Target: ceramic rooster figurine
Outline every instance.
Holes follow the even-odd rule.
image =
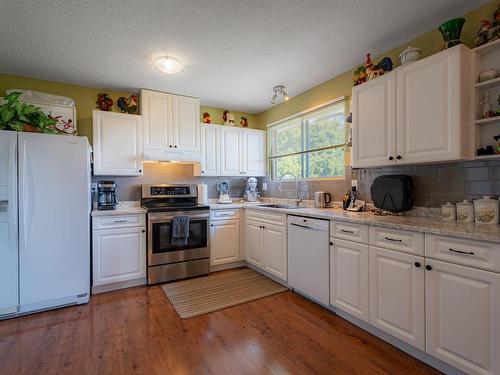
[[[474,44],[476,47],[484,44],[488,42],[489,40],[489,32],[492,26],[489,20],[482,20],[480,24],[480,27],[476,35],[475,39]]]
[[[135,95],[131,95],[128,99],[124,97],[120,97],[117,101],[117,105],[120,109],[122,113],[135,114],[137,110],[138,106],[138,103],[137,98]]]

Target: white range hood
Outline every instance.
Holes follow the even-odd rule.
[[[169,152],[165,150],[143,150],[143,161],[154,161],[177,162],[181,162],[187,164],[192,164],[199,163],[201,159],[201,154],[198,152]]]

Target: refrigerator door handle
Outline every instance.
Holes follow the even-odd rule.
[[[16,158],[17,138],[10,140],[9,151],[9,160],[8,164],[10,167],[8,178],[8,200],[6,203],[7,207],[8,221],[8,227],[9,243],[11,248],[17,248],[17,234],[18,236],[17,229],[17,206],[16,208],[17,199],[16,195],[17,191],[17,167]]]
[[[33,192],[27,190],[33,188],[33,183],[31,178],[32,173],[26,151],[26,147],[23,142],[20,149],[19,172],[20,177],[19,180],[20,185],[19,192],[20,195],[19,200],[19,227],[20,249],[26,249],[28,245],[28,237],[31,230],[31,222],[33,211],[33,201],[32,203]]]

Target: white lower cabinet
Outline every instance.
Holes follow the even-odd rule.
[[[282,227],[277,225],[265,224],[263,230],[263,249],[265,270],[270,273],[284,280],[287,280],[287,254],[286,227]]]
[[[240,239],[239,238],[239,219],[232,219],[230,220],[219,220],[221,221],[214,220],[211,222],[210,239],[210,265],[213,266],[240,261],[239,243]]]
[[[245,239],[246,261],[258,267],[263,268],[264,266],[263,248],[262,239],[262,226],[259,222],[248,220],[245,227]]]
[[[101,228],[100,224],[104,218],[108,218],[108,216],[98,217],[93,217],[93,292],[108,284],[129,282],[135,280],[145,280],[146,276],[146,231],[144,226],[130,227],[126,220],[120,220],[120,215],[112,216],[115,225],[107,229],[95,229]],[[136,221],[140,223],[145,223],[144,215],[136,215],[140,219]],[[124,218],[130,218],[135,215],[125,215]],[[116,288],[105,288],[109,290],[120,288],[118,284]]]
[[[425,258],[370,246],[370,322],[376,327],[422,350],[425,350],[424,343],[424,259]]]
[[[330,248],[330,304],[345,311],[358,318],[368,322],[369,320],[369,254],[367,245],[332,238]]]
[[[246,218],[245,223],[244,245],[246,261],[251,264],[283,280],[287,281],[287,264],[288,260],[287,253],[287,233],[285,224],[286,220],[285,215],[264,213],[262,217],[252,211],[251,219]]]
[[[469,374],[500,374],[500,274],[434,260],[426,259],[426,352],[444,361]]]

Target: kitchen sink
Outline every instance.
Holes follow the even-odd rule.
[[[266,204],[260,206],[274,208],[291,209],[295,209],[299,208],[299,207],[295,205],[281,204]]]

